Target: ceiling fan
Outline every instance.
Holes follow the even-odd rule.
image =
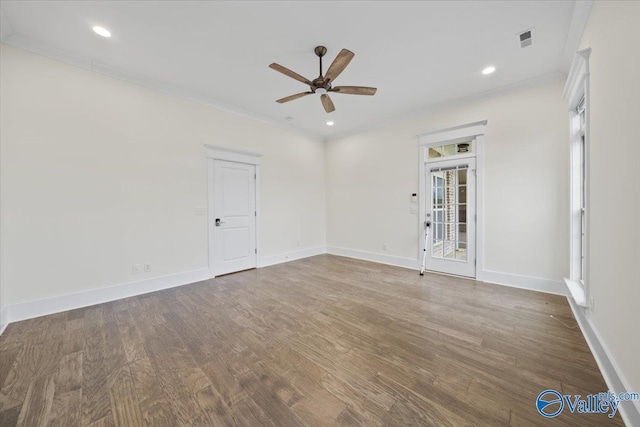
[[[269,67],[287,76],[306,84],[310,87],[310,91],[304,92],[279,99],[275,102],[282,103],[288,102],[311,94],[317,93],[321,95],[320,99],[324,108],[327,113],[332,113],[335,109],[334,105],[327,92],[332,92],[344,94],[365,95],[373,96],[378,89],[372,87],[352,86],[332,86],[332,82],[340,75],[354,57],[354,53],[346,49],[342,49],[332,63],[323,77],[322,60],[327,51],[326,47],[322,46],[317,46],[314,50],[315,54],[319,57],[320,69],[320,73],[319,77],[311,81],[287,68],[275,63],[270,64]]]

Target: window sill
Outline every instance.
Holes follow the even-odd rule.
[[[586,301],[586,295],[584,287],[579,281],[569,279],[565,278],[564,280],[569,290],[572,297],[578,306],[588,308]]]

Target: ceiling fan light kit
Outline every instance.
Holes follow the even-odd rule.
[[[310,91],[300,93],[288,96],[277,100],[278,103],[284,103],[312,94],[319,94],[322,105],[327,113],[335,111],[335,107],[328,93],[332,92],[344,94],[363,95],[371,96],[375,94],[377,89],[372,87],[352,86],[332,86],[332,82],[341,74],[353,58],[354,53],[346,49],[342,49],[331,64],[325,75],[323,75],[322,59],[328,51],[325,46],[317,46],[314,50],[315,54],[319,57],[319,68],[320,72],[319,77],[312,81],[302,76],[287,68],[275,63],[270,64],[269,67],[289,77],[308,85],[310,89]]]

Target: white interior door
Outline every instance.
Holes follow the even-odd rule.
[[[426,164],[426,211],[427,219],[430,223],[426,265],[427,270],[440,272],[475,278],[476,250],[476,188],[475,159],[471,158],[432,162]]]
[[[256,177],[255,165],[218,160],[214,160],[213,187],[214,193],[213,216],[214,222],[213,226],[214,274],[221,275],[257,267],[256,242]]]

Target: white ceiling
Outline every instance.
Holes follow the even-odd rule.
[[[575,1],[530,1],[326,2],[85,1],[2,1],[2,42],[17,46],[146,85],[322,137],[330,138],[374,127],[453,100],[473,96],[558,72],[566,62],[566,46],[570,37]],[[379,90],[374,97],[332,94],[337,111],[326,115],[316,94],[282,105],[274,101],[279,98],[307,90],[306,86],[268,68],[270,62],[276,62],[312,79],[318,76],[318,64],[312,48],[321,44],[328,48],[325,69],[342,47],[356,53],[353,60],[334,85],[376,86]],[[523,50],[517,47],[516,34],[533,26],[536,32],[534,46]],[[113,38],[104,39],[91,32],[94,25],[100,25],[112,31]],[[493,75],[483,76],[480,71],[490,63],[498,68]],[[334,127],[325,126],[327,119],[336,122]]]

